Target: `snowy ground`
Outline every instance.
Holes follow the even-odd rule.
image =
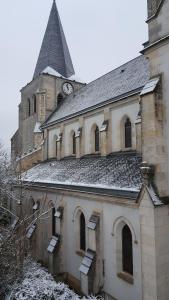
[[[48,273],[46,269],[42,268],[39,264],[36,263],[31,260],[27,260],[24,267],[24,274],[22,282],[15,285],[11,294],[5,300],[56,300],[54,299],[61,300],[75,300],[84,299],[82,300],[88,299],[93,300],[100,299],[102,298],[97,298],[93,296],[85,298],[85,297],[81,298],[71,290],[68,287],[68,286],[62,283],[56,283],[52,276]]]

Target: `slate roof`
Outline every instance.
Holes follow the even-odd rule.
[[[33,78],[37,77],[40,73],[41,73],[48,67],[52,68],[53,69],[60,74],[65,77],[68,78],[75,74],[75,73],[70,55],[66,40],[61,22],[55,1],[53,1],[53,3],[49,19],[44,38],[42,44],[40,52],[36,66]]]
[[[76,92],[69,96],[64,100],[62,105],[55,110],[43,125],[44,126],[48,126],[48,124],[54,123],[78,114],[85,112],[85,111],[103,104],[110,100],[113,101],[117,101],[122,96],[131,94],[137,91],[138,93],[142,89],[149,79],[150,75],[149,70],[149,64],[147,59],[143,55],[134,59],[114,70],[90,83]]]
[[[105,195],[110,189],[116,194],[127,192],[132,194],[132,191],[136,197],[141,187],[142,181],[140,167],[141,161],[141,157],[134,152],[130,153],[118,153],[110,155],[107,157],[91,157],[78,159],[72,158],[59,161],[54,160],[46,162],[41,163],[26,172],[23,176],[23,181],[35,184],[45,184],[48,186],[61,186],[64,188],[68,187],[71,189],[78,187],[81,192],[85,187],[89,192],[92,187],[95,192],[102,190],[104,190]]]

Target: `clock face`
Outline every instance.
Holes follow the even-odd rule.
[[[68,83],[64,83],[63,86],[63,92],[67,95],[71,95],[69,94],[73,93],[74,90],[72,84],[67,82]]]

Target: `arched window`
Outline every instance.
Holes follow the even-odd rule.
[[[132,130],[131,123],[129,118],[127,118],[125,122],[125,148],[131,148],[132,146]]]
[[[55,134],[53,137],[52,144],[53,148],[52,153],[52,158],[57,158],[57,145],[58,141],[57,143],[58,139],[58,136]]]
[[[84,213],[81,213],[80,218],[80,249],[84,251],[86,250],[86,231],[85,218],[83,214]]]
[[[63,95],[60,93],[59,92],[57,99],[57,106],[58,106],[62,103],[63,99]]]
[[[76,138],[75,133],[74,131],[72,138],[72,147],[73,145],[72,150],[72,154],[75,155],[76,153]]]
[[[56,146],[55,144],[56,150],[56,154],[55,152],[56,155],[56,159],[57,157],[57,139],[56,141]]]
[[[28,118],[31,114],[31,103],[30,98],[27,99],[28,111]]]
[[[36,95],[33,95],[33,103],[34,113],[38,112],[37,111],[37,102]]]
[[[95,134],[95,152],[98,152],[100,149],[100,134],[98,126],[96,126],[94,134]]]
[[[55,215],[55,211],[56,213],[55,208],[52,208],[52,235],[55,236],[56,234],[56,228]]]
[[[132,239],[132,235],[130,230],[128,226],[129,225],[125,225],[122,230],[122,271],[126,272],[132,275],[133,275],[133,256]]]

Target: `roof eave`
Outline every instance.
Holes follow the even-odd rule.
[[[74,192],[78,192],[82,193],[99,195],[112,196],[119,198],[125,198],[136,201],[138,197],[139,191],[133,191],[113,189],[108,189],[96,187],[90,187],[78,185],[74,185],[56,184],[49,183],[31,182],[23,181],[23,183],[25,186],[25,187],[29,186],[27,187],[47,188],[61,190]]]
[[[144,55],[146,51],[151,49],[152,48],[156,46],[158,46],[158,44],[166,42],[168,39],[169,41],[169,35],[166,36],[151,44],[146,47],[142,50],[139,52]]]

